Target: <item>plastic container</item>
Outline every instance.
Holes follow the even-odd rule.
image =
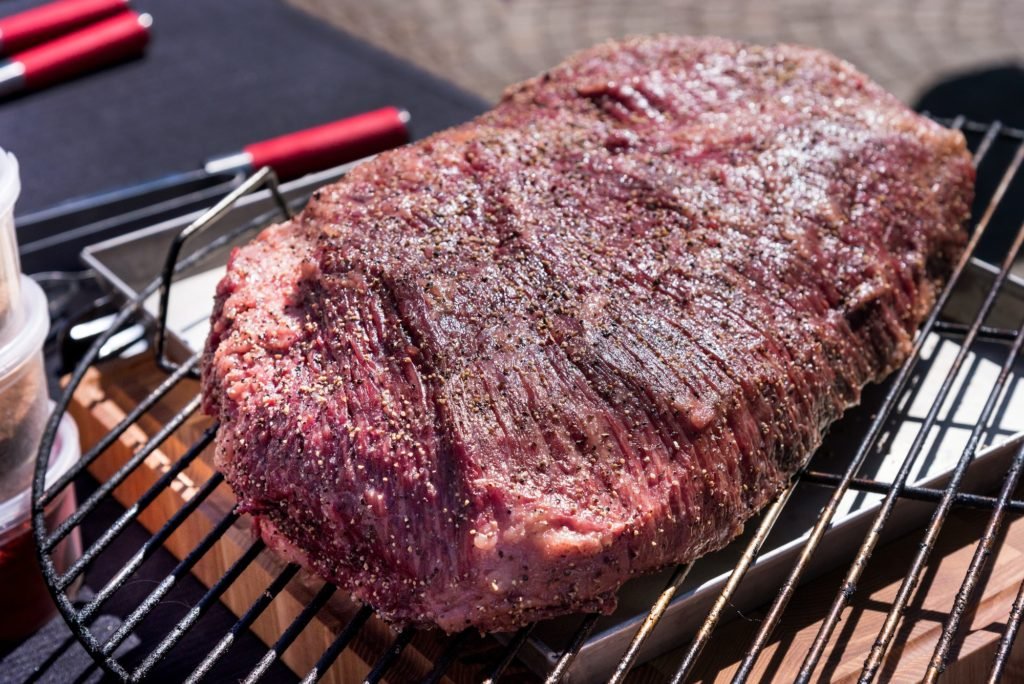
[[[20,182],[18,162],[13,154],[0,149],[0,342],[9,337],[16,329],[9,320],[14,312],[14,306],[20,296],[20,267],[14,222],[14,206],[20,192]]]
[[[39,566],[31,526],[31,490],[26,489],[0,502],[0,616],[0,642],[9,642],[22,639],[32,634],[52,618],[57,610],[48,591]],[[51,453],[47,477],[48,486],[80,459],[80,446],[77,428],[70,416],[66,414],[61,421]],[[73,485],[65,488],[46,509],[47,528],[52,529],[72,513],[77,504]],[[81,543],[79,531],[76,527],[53,551],[52,555],[57,571],[64,572],[81,554]],[[68,593],[74,593],[77,584],[71,587]]]
[[[27,276],[20,276],[20,295],[13,315],[9,317],[8,325],[16,327],[16,334],[0,336],[0,502],[29,487],[38,444],[49,412],[47,386],[42,350],[49,326],[47,299],[41,288]]]

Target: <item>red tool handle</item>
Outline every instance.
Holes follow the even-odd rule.
[[[139,15],[133,12],[124,12],[15,55],[10,60],[23,63],[25,87],[40,88],[102,66],[141,54],[149,41],[150,15]]]
[[[108,16],[125,10],[129,0],[59,0],[51,3],[0,19],[0,54],[9,55],[23,50]]]
[[[282,180],[297,178],[307,173],[332,167],[370,155],[408,142],[408,132],[406,126],[408,113],[393,107],[387,107],[320,126],[248,145],[243,150],[253,158],[251,163],[253,170],[269,164]]]

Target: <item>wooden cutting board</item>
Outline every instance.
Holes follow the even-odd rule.
[[[886,665],[883,681],[914,682],[924,670],[988,516],[985,512],[955,509],[948,521],[917,596],[913,600]],[[974,682],[984,679],[1019,583],[1024,579],[1024,520],[1011,517],[980,588],[984,597],[964,619],[967,625],[943,682]],[[913,534],[878,549],[831,643],[825,665],[829,670],[816,681],[853,682],[886,614],[919,539]],[[90,370],[76,391],[70,410],[77,422],[86,449],[98,441],[166,377],[146,354],[128,359],[110,361]],[[752,681],[791,682],[842,577],[839,570],[801,587],[756,667]],[[198,393],[196,382],[185,380],[134,425],[89,468],[101,482],[110,476],[130,455]],[[302,676],[310,669],[358,607],[339,591],[282,656],[285,663]],[[706,682],[729,681],[758,625],[759,613],[736,616],[720,627],[701,659],[693,679]],[[209,419],[196,413],[113,492],[125,505],[134,503],[209,426]],[[391,643],[395,634],[382,622],[372,617],[323,681],[333,683],[361,681],[370,666]],[[211,449],[199,457],[137,518],[148,530],[156,530],[190,498],[213,473]],[[252,627],[263,642],[273,643],[319,589],[321,582],[300,572]],[[222,484],[168,540],[165,546],[180,559],[235,505],[228,486]],[[250,522],[243,516],[194,568],[194,575],[207,586],[218,580],[253,540]],[[222,601],[238,615],[245,611],[285,565],[267,550],[226,591]],[[388,682],[418,681],[426,674],[446,641],[439,633],[420,631],[389,674]],[[636,682],[662,682],[673,672],[682,655],[676,651],[636,668],[629,679]],[[473,638],[464,646],[474,663],[492,662],[500,647],[491,639]],[[470,682],[481,677],[478,666],[459,661],[450,669],[448,682]],[[1017,643],[1005,681],[1024,681],[1024,636]],[[514,665],[504,681],[517,682],[535,679],[519,665]]]

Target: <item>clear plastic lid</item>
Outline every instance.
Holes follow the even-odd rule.
[[[77,426],[69,414],[65,414],[61,420],[51,452],[49,466],[45,482],[49,486],[70,469],[80,458],[80,447]],[[17,527],[29,519],[31,507],[31,486],[0,503],[0,538],[11,528]]]
[[[15,328],[14,334],[6,334],[0,329],[0,394],[21,368],[30,360],[41,352],[49,327],[49,313],[47,297],[40,286],[27,276],[19,275],[16,280],[20,281],[19,291],[20,295],[15,305],[17,315],[13,316],[10,321],[11,326]]]
[[[18,161],[13,154],[0,148],[0,215],[13,215],[14,205],[20,193],[20,178]]]
[[[43,346],[49,325],[47,298],[39,286],[27,276],[21,276],[20,298],[11,325],[15,332],[6,338],[0,337],[0,443],[0,502],[23,489],[31,482],[35,457],[48,414],[48,389],[43,353]]]

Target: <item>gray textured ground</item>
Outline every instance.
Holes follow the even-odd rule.
[[[381,0],[289,0],[344,29],[492,100],[506,84],[518,81],[560,61],[568,53],[612,36],[663,31],[692,34],[714,34],[760,42],[790,41],[826,48],[848,59],[903,99],[911,102],[921,90],[944,75],[995,63],[1024,62],[1024,1],[1015,0],[642,0]]]

